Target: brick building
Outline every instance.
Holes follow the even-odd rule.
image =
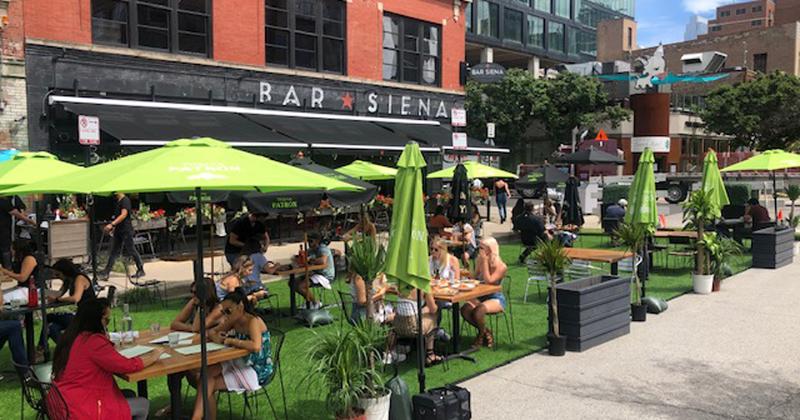
[[[338,155],[379,154],[399,151],[408,140],[417,140],[425,152],[440,153],[451,147],[450,110],[463,105],[463,72],[465,31],[463,4],[457,0],[239,0],[235,6],[220,0],[11,0],[11,6],[23,4],[24,33],[17,35],[25,50],[28,128],[31,149],[50,149],[62,154],[78,155],[83,150],[78,144],[77,115],[99,116],[102,135],[101,153],[117,153],[121,147],[154,146],[176,137],[211,136],[266,154],[279,154],[308,148],[327,158]],[[470,147],[476,153],[494,151],[471,140]]]
[[[27,148],[27,120],[25,75],[22,35],[23,28],[22,21],[22,0],[1,0],[0,5],[0,16],[3,20],[0,26],[0,149],[6,149],[10,148],[23,149]]]
[[[697,38],[715,37],[727,35],[756,29],[772,27],[775,23],[775,16],[776,6],[774,0],[759,0],[748,2],[731,4],[718,7],[716,11],[716,18],[709,21],[708,26],[708,33]]]

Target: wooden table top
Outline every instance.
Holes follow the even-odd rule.
[[[697,239],[697,231],[662,231],[660,230],[655,232],[654,237],[659,238],[682,238]]]
[[[150,344],[149,341],[168,334],[171,330],[167,329],[154,334],[150,331],[140,331],[140,337],[133,342],[136,344],[154,347],[162,346],[171,357],[159,360],[141,371],[117,375],[121,378],[129,382],[136,382],[153,378],[160,377],[175,373],[199,369],[201,362],[199,353],[186,356],[175,351],[175,349],[165,345],[155,344]],[[235,348],[227,348],[206,353],[208,366],[243,357],[250,353],[247,350]]]
[[[628,251],[606,250],[599,249],[577,248],[565,248],[567,255],[572,259],[595,262],[608,263],[616,263],[627,258],[632,257],[632,253]]]
[[[196,251],[191,253],[171,254],[158,257],[163,261],[176,262],[193,261],[197,259],[197,255]],[[205,258],[213,258],[217,257],[224,256],[224,251],[219,250],[211,252],[205,250],[203,256]]]
[[[502,286],[496,285],[478,284],[476,287],[470,290],[458,290],[456,294],[451,294],[449,288],[432,287],[432,291],[435,299],[440,301],[444,301],[452,303],[459,303],[468,301],[496,293],[502,292]]]

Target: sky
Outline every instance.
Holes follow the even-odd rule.
[[[738,2],[730,0],[636,0],[636,19],[638,23],[638,42],[640,46],[645,47],[655,46],[660,42],[665,44],[682,41],[686,24],[695,13],[711,19],[714,15],[717,6]]]

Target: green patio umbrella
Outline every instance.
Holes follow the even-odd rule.
[[[515,174],[473,161],[466,161],[462,163],[466,169],[469,179],[484,178],[511,178],[515,179],[519,178]],[[432,179],[452,179],[454,175],[456,166],[443,169],[429,174],[427,178]]]
[[[654,165],[655,161],[653,153],[650,148],[646,148],[640,158],[636,173],[628,195],[629,205],[625,217],[625,222],[629,224],[636,224],[644,226],[650,231],[654,230],[657,223],[657,219],[656,190],[654,172]],[[645,247],[642,255],[643,259],[641,265],[643,267],[642,286],[642,296],[644,296],[646,291],[646,281],[648,276],[649,264],[649,256],[647,248],[647,242],[645,242]]]
[[[397,169],[384,166],[360,160],[356,160],[350,164],[336,169],[336,171],[354,178],[360,179],[366,181],[372,181],[389,180],[394,179],[398,171]]]
[[[61,161],[55,156],[46,152],[20,152],[8,161],[0,163],[0,189],[5,189],[17,186],[29,184],[40,180],[57,176],[63,176],[83,169],[82,167]]]
[[[778,192],[777,194],[775,171],[784,169],[800,167],[800,155],[780,150],[769,150],[760,154],[722,169],[722,172],[749,171],[770,171],[772,176],[774,196],[774,206],[776,221],[778,212],[777,205]]]
[[[730,203],[721,175],[716,154],[713,149],[709,149],[704,159],[704,163],[701,189],[707,193],[714,207],[714,216],[717,218],[721,217],[721,209]]]
[[[71,176],[51,178],[28,185],[6,190],[0,194],[15,193],[47,193],[62,192],[96,194],[109,194],[113,192],[154,192],[195,190],[197,209],[201,208],[202,190],[255,190],[263,192],[315,189],[360,190],[359,187],[263,157],[235,149],[223,142],[208,138],[174,140],[159,148],[131,155],[85,169]],[[201,368],[204,408],[208,406],[206,373],[207,363],[205,308],[200,304]],[[194,272],[199,297],[202,302],[206,292],[203,280],[203,249],[201,237],[197,237],[197,259]],[[202,211],[197,211],[197,226],[202,226]]]
[[[427,166],[417,143],[413,142],[406,146],[398,161],[398,172],[395,183],[395,195],[389,242],[384,272],[388,277],[397,281],[403,294],[413,287],[430,293],[430,281],[428,243],[428,236],[425,217],[423,191],[422,185],[423,179],[422,169]],[[420,392],[424,392],[425,386],[424,359],[424,348],[422,336],[421,297],[419,292],[417,298],[418,357],[419,381]]]

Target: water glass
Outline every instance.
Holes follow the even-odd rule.
[[[160,323],[153,323],[150,325],[150,329],[153,334],[157,334],[160,330],[161,326],[160,327]]]
[[[180,337],[180,333],[178,332],[172,332],[168,334],[168,342],[170,347],[174,347],[178,346],[179,341]]]

